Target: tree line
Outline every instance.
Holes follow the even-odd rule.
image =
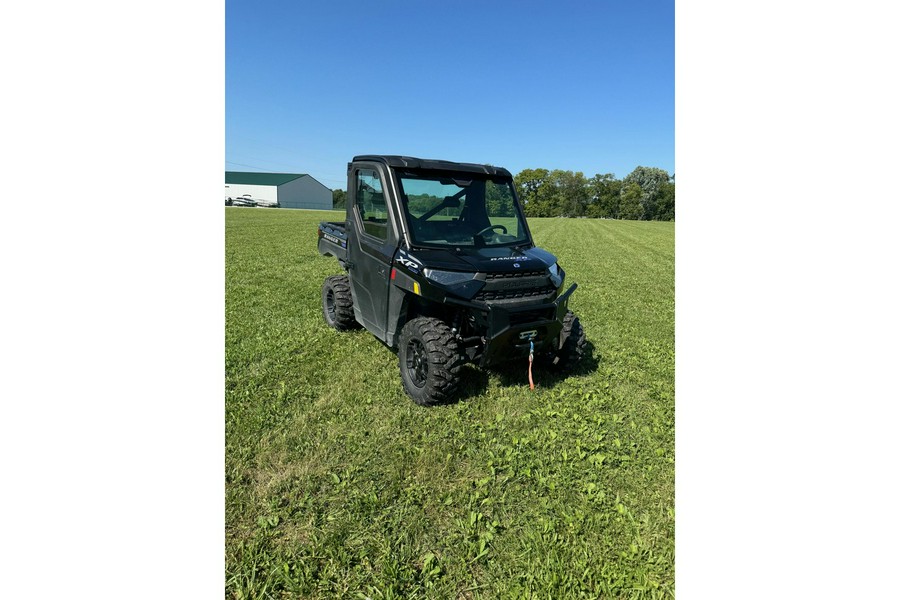
[[[675,189],[674,176],[659,168],[639,166],[623,179],[616,179],[613,174],[597,174],[589,179],[581,172],[541,169],[525,169],[514,177],[516,191],[524,207],[525,214],[530,217],[580,217],[643,220],[674,221],[675,217]],[[346,194],[344,190],[333,190],[334,209],[346,208]]]
[[[670,221],[675,219],[675,189],[674,176],[659,168],[639,166],[623,179],[619,180],[612,174],[598,174],[589,179],[581,172],[540,169],[526,169],[515,176],[516,191],[524,206],[526,215],[538,217],[584,217],[641,220],[659,220]]]

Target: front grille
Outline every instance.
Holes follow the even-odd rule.
[[[544,299],[552,297],[556,290],[554,287],[550,286],[536,288],[513,290],[504,290],[482,291],[475,295],[474,300],[483,302],[500,301],[504,301],[509,302],[524,299],[533,299],[535,298]]]
[[[538,270],[536,271],[519,271],[500,273],[486,273],[486,281],[518,278],[541,277],[547,277],[547,270]]]

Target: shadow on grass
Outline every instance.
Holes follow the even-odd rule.
[[[602,358],[599,354],[595,355],[595,346],[590,341],[586,341],[585,348],[585,356],[571,372],[561,373],[549,365],[536,361],[532,370],[536,386],[547,389],[551,389],[561,382],[572,376],[586,375],[596,371]],[[502,385],[507,386],[513,386],[527,384],[527,361],[520,360],[513,363],[506,363],[495,367],[491,369],[499,378]]]
[[[599,354],[595,355],[595,346],[588,340],[585,345],[585,355],[583,359],[571,373],[559,373],[550,367],[536,363],[533,369],[533,376],[537,386],[548,389],[552,389],[560,382],[572,376],[586,375],[596,371],[602,358]],[[465,364],[462,369],[460,387],[452,399],[435,404],[434,406],[451,405],[467,401],[484,393],[488,387],[489,379],[488,371],[470,364]],[[498,376],[503,387],[527,384],[527,359],[518,361],[506,363],[489,368],[489,372]]]
[[[486,391],[489,381],[489,377],[487,372],[471,364],[464,364],[461,370],[460,379],[460,384],[457,392],[452,399],[437,403],[433,406],[442,406],[451,405],[467,401],[472,398],[481,395]]]

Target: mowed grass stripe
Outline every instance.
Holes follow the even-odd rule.
[[[539,231],[536,241],[556,254],[567,271],[567,276],[580,284],[570,305],[582,318],[590,339],[603,358],[595,375],[610,384],[609,408],[613,413],[641,417],[627,421],[629,426],[641,427],[648,439],[643,448],[664,446],[674,430],[674,266],[674,224],[560,219],[533,219],[532,228]],[[639,479],[628,478],[623,481],[628,497],[646,493]],[[674,486],[674,472],[664,485],[667,494]],[[634,403],[636,394],[648,398],[650,402]]]
[[[467,366],[466,397],[456,404],[426,409],[415,406],[401,391],[396,357],[365,331],[339,333],[325,328],[320,311],[321,282],[340,270],[335,260],[317,255],[316,226],[319,220],[342,220],[342,213],[234,208],[226,210],[226,593],[227,597],[394,597],[398,598],[513,597],[671,597],[674,592],[674,228],[669,224],[535,218],[530,222],[538,244],[558,255],[569,280],[580,283],[570,304],[584,322],[594,356],[577,375],[561,380],[537,372],[538,389],[529,391],[523,364],[486,373]]]

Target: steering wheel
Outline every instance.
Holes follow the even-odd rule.
[[[507,234],[508,232],[507,228],[501,224],[495,224],[497,225],[492,225],[483,229],[475,234],[476,236],[480,236],[491,231],[495,229],[501,229],[503,234]]]

